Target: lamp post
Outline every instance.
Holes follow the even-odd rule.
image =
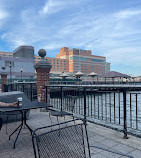
[[[22,75],[23,69],[20,69],[21,75],[21,83],[22,81]]]
[[[10,82],[12,82],[12,80],[11,69],[12,65],[11,64],[11,60],[9,65],[10,75]]]

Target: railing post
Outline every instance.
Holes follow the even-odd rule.
[[[62,112],[63,100],[63,87],[61,87],[61,110]]]
[[[16,84],[16,91],[18,91],[18,84]]]
[[[45,87],[46,91],[46,98],[45,102],[48,103],[48,98],[49,100],[48,95],[48,87],[47,86]],[[47,107],[46,110],[48,111]]]
[[[22,88],[22,92],[25,92],[24,86],[25,87],[23,83]]]
[[[33,96],[32,83],[30,83],[30,98],[32,102],[33,100],[32,96]]]
[[[86,88],[84,88],[84,95],[83,93],[84,97],[84,124],[86,124]]]
[[[127,139],[128,139],[127,134],[127,118],[126,105],[126,90],[124,88],[123,93],[123,106],[124,110],[123,108],[124,112],[124,130],[123,128],[124,137],[122,138]]]
[[[10,87],[10,91],[13,91],[13,87],[11,83]]]

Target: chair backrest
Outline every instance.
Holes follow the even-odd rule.
[[[51,131],[40,134],[38,134],[36,133],[38,129],[34,133],[32,138],[33,142],[33,143],[35,158],[39,157],[40,158],[59,158],[57,157],[64,158],[86,158],[86,152],[83,130],[83,124],[78,124],[76,125],[66,126],[58,129],[52,130]],[[39,129],[40,131],[41,129],[41,128]]]
[[[74,96],[69,95],[64,98],[65,100],[63,110],[66,110],[73,113],[75,105],[76,99],[78,99]]]

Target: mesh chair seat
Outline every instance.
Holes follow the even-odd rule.
[[[51,110],[50,113],[52,116],[60,117],[59,116],[61,117],[66,116],[72,116],[73,114],[63,111],[57,111]]]
[[[59,111],[55,109],[51,109],[53,108],[48,109],[49,113],[50,121],[51,119],[51,123],[52,125],[52,121],[51,116],[53,116],[57,117],[58,124],[59,122],[58,117],[64,117],[65,120],[65,116],[72,116],[74,119],[73,114],[74,109],[75,105],[75,102],[77,98],[75,96],[71,96],[69,95],[67,96],[66,96],[64,100],[65,100],[60,111]]]

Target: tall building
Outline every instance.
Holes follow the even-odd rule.
[[[98,74],[102,74],[110,71],[110,63],[106,62],[106,57],[99,56],[93,55],[91,54],[91,50],[86,50],[78,49],[74,48],[70,49],[67,47],[62,47],[60,50],[60,52],[57,56],[56,54],[56,58],[52,58],[46,57],[46,61],[47,60],[52,64],[52,68],[51,71],[57,71],[70,72],[75,73],[79,71],[80,71],[87,74],[93,72],[94,72]],[[40,58],[39,56],[35,56],[35,62],[37,62],[41,59]]]
[[[74,48],[70,49],[67,47],[62,47],[59,54],[54,58],[49,57],[45,57],[45,61],[46,60],[51,63],[52,67],[51,71],[54,75],[63,72],[67,72],[71,74],[81,71],[83,73],[88,74],[92,72],[94,72],[98,74],[102,74],[110,71],[110,63],[106,62],[106,57],[100,56],[92,55],[91,50],[86,50],[78,49]],[[34,63],[39,61],[40,57],[36,55],[34,55],[34,47],[30,46],[20,46],[11,53],[9,52],[0,52],[0,67],[5,66],[7,67],[7,72],[10,73],[10,70],[9,65],[12,64],[12,78],[20,78],[21,72],[20,74],[20,69],[23,69],[23,77],[29,78],[33,78],[35,74],[34,65]]]
[[[89,73],[94,72],[98,74],[102,74],[110,71],[110,63],[106,62],[106,57],[99,56],[93,55],[91,54],[91,50],[86,50],[78,49],[74,48],[70,49],[67,47],[62,47],[60,50],[60,54],[57,55],[56,58],[64,59],[68,60],[69,66],[68,64],[69,70],[69,72],[73,72],[75,73],[79,71],[81,71],[83,73]]]

